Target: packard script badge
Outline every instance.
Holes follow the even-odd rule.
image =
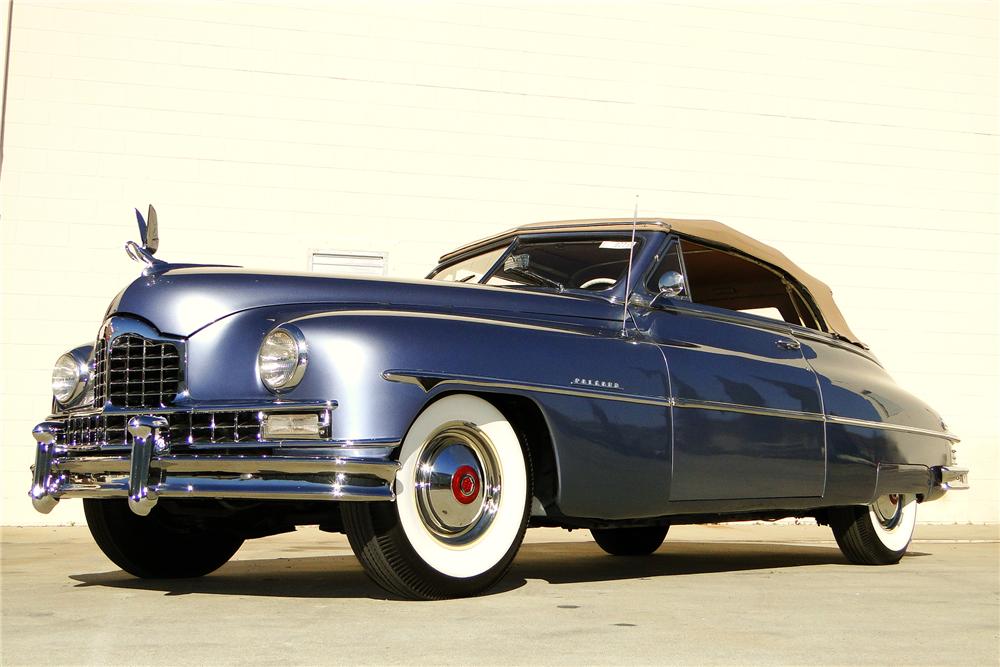
[[[598,380],[586,378],[577,378],[579,377],[573,379],[571,384],[576,385],[615,389],[621,389],[620,384],[617,382],[602,380]]]

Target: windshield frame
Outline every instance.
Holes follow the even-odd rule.
[[[436,266],[424,279],[435,280],[435,276],[457,265],[468,261],[474,258],[486,255],[499,249],[503,249],[495,262],[475,282],[461,281],[448,281],[438,280],[438,282],[461,284],[481,284],[483,279],[494,271],[506,258],[517,239],[516,238],[482,247],[475,248],[451,261]]]

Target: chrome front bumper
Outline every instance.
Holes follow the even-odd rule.
[[[69,455],[57,448],[57,436],[62,425],[57,422],[42,422],[33,431],[37,447],[30,494],[35,510],[49,513],[61,498],[127,498],[132,512],[147,516],[160,498],[211,498],[279,500],[394,501],[393,486],[399,463],[387,458],[313,456],[175,455],[156,453],[160,430],[168,427],[162,416],[136,416],[129,421],[128,430],[133,437],[130,454],[126,456],[91,456]]]

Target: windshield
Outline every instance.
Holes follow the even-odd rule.
[[[518,240],[506,255],[507,247],[496,248],[442,268],[430,276],[435,280],[480,283],[499,287],[552,289],[557,291],[572,290],[602,291],[611,289],[624,279],[627,272],[631,243],[629,235],[589,235],[585,238],[558,238]],[[641,241],[635,240],[637,250]],[[497,264],[502,255],[503,261]]]
[[[487,278],[485,284],[503,286],[520,286],[597,291],[610,289],[623,279],[627,271],[631,244],[628,237],[595,237],[585,239],[547,239],[519,242]]]
[[[434,272],[430,277],[435,280],[458,282],[478,283],[483,276],[496,262],[508,246],[504,245],[476,256],[460,261]]]

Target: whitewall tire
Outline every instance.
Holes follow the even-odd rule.
[[[918,503],[914,495],[889,494],[879,498],[868,507],[850,507],[831,510],[829,515],[830,523],[842,552],[851,561],[858,564],[881,565],[897,563],[906,552],[912,539],[915,526]]]
[[[530,507],[530,461],[515,430],[500,411],[484,399],[464,394],[446,396],[428,406],[415,420],[402,443],[395,489],[396,503],[343,503],[344,526],[354,551],[368,573],[378,584],[401,597],[425,599],[474,595],[496,583],[508,569],[523,539]]]

